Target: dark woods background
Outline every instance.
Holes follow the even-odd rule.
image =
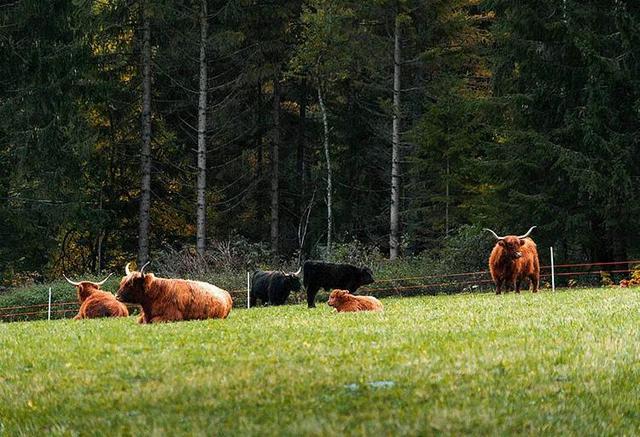
[[[638,258],[640,99],[640,3],[633,1],[468,0],[276,1],[206,1],[206,191],[207,251],[252,251],[263,262],[298,259],[299,231],[311,206],[302,258],[327,256],[327,167],[324,149],[325,115],[332,177],[333,251],[356,240],[368,250],[390,251],[392,114],[399,116],[400,203],[398,208],[401,256],[444,256],[467,244],[492,244],[481,228],[487,226],[499,233],[523,233],[535,223],[534,237],[540,247],[554,246],[561,260],[609,261]],[[19,0],[0,5],[0,281],[14,284],[33,271],[45,276],[120,268],[138,254],[141,184],[141,131],[144,16],[150,21],[151,126],[150,257],[195,252],[198,113],[202,1],[149,0],[145,1]],[[398,32],[401,53],[399,107],[394,108],[394,38]]]

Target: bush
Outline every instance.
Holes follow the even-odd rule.
[[[352,264],[358,266],[366,266],[374,270],[379,270],[385,259],[379,248],[372,245],[367,245],[357,240],[353,240],[347,243],[338,243],[333,246],[329,259],[331,262]]]
[[[441,271],[445,273],[456,273],[482,271],[487,270],[489,256],[492,249],[495,244],[494,238],[486,231],[479,227],[474,225],[465,225],[460,227],[457,231],[446,238],[444,244],[439,261],[441,267]]]
[[[177,250],[169,246],[154,255],[153,264],[153,270],[162,276],[173,277],[195,277],[202,278],[223,273],[244,272],[252,270],[264,265],[265,261],[272,259],[273,257],[271,252],[264,243],[251,243],[246,238],[239,236],[233,236],[226,240],[213,240],[202,256],[198,254],[195,247],[190,246]]]

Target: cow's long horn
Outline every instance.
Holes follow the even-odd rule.
[[[492,233],[494,237],[498,240],[502,240],[506,237],[501,237],[496,234],[493,230],[486,228],[483,229],[486,231],[488,231]]]
[[[102,286],[109,278],[112,274],[111,272],[105,279],[99,282],[94,283],[99,286]]]
[[[131,264],[130,262],[126,264],[125,268],[125,272],[126,276],[129,276],[131,273],[129,266]]]
[[[301,266],[298,271],[297,271],[293,274],[296,276],[300,276],[300,274],[302,271],[302,266]]]
[[[518,236],[519,239],[522,239],[528,237],[534,228],[538,227],[536,226],[532,226],[527,232],[527,233],[521,236]]]
[[[74,282],[72,281],[63,274],[63,276],[66,280],[66,281],[72,285],[76,286],[80,285],[80,282]]]
[[[145,267],[149,265],[151,261],[148,261],[148,262],[144,264],[140,270],[140,273],[143,274]]]

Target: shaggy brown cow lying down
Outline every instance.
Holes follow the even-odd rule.
[[[208,283],[190,280],[157,278],[153,273],[143,273],[147,262],[140,272],[129,270],[129,263],[125,268],[126,276],[122,278],[116,297],[119,301],[142,305],[142,313],[137,322],[141,323],[151,323],[214,318],[226,318],[231,310],[232,306],[232,299],[228,292]]]
[[[350,294],[347,290],[334,289],[331,293],[328,301],[328,305],[334,307],[337,312],[375,311],[382,311],[383,307],[380,301],[374,297],[370,296],[358,296]]]
[[[127,317],[129,314],[127,307],[122,303],[117,301],[115,297],[112,293],[101,290],[100,288],[112,274],[102,281],[97,283],[86,281],[78,282],[74,282],[63,275],[68,282],[76,287],[79,301],[81,305],[78,313],[73,319],[77,319],[109,317]]]

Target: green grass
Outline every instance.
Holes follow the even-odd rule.
[[[35,322],[0,324],[0,434],[15,435],[53,434],[258,435],[327,435],[524,434],[636,434],[640,425],[640,315],[640,295],[629,289],[594,289],[502,295],[486,294],[384,299],[385,313],[333,314],[325,304],[312,311],[302,305],[233,311],[229,319],[140,326],[133,319]],[[379,388],[369,383],[391,381]]]

